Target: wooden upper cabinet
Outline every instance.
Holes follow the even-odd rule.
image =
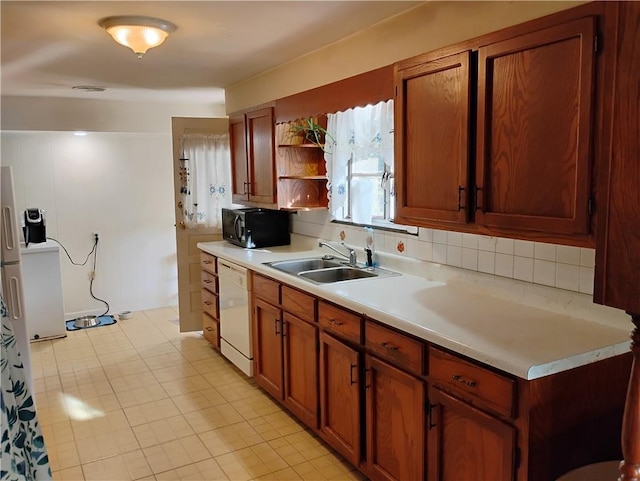
[[[274,147],[275,124],[272,107],[250,112],[246,114],[248,169],[249,184],[248,197],[249,202],[268,203],[276,202]]]
[[[599,204],[594,293],[594,302],[626,310],[631,314],[640,315],[640,198],[638,191],[640,181],[640,82],[640,56],[638,52],[640,48],[640,2],[607,2],[607,7],[617,16],[617,38],[606,45],[615,47],[615,65],[610,70],[615,80],[612,91],[607,92],[613,103],[612,116],[606,126],[612,137],[603,146],[603,158],[607,160],[599,183],[602,200]]]
[[[248,191],[246,130],[246,122],[244,114],[241,115],[231,116],[229,120],[230,140],[231,165],[232,169],[232,198],[233,202],[241,203],[247,200]]]
[[[405,68],[402,63],[396,67],[395,78],[396,87],[395,118],[396,222],[414,225],[430,225],[424,221],[432,220],[453,223],[467,223],[469,151],[469,126],[471,71],[470,67],[471,51],[461,53]]]
[[[230,116],[230,142],[232,173],[232,198],[234,203],[255,203],[272,205],[276,203],[275,162],[274,153],[275,146],[274,132],[275,126],[272,106],[236,115]]]
[[[590,167],[592,131],[596,21],[594,17],[586,17],[482,47],[478,50],[478,95],[476,169],[476,223],[487,226],[541,231],[560,234],[589,234]]]

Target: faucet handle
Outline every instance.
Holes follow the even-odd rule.
[[[346,248],[349,252],[349,265],[353,267],[354,266],[356,266],[357,262],[357,255],[356,250],[348,246],[343,242],[341,242],[341,245]]]

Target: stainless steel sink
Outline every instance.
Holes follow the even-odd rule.
[[[320,283],[330,283],[364,278],[379,277],[376,273],[362,269],[347,267],[339,267],[335,268],[331,268],[300,272],[298,275],[303,278]]]
[[[309,259],[297,259],[271,262],[266,264],[274,268],[288,273],[297,274],[301,272],[322,269],[339,267],[343,265],[339,261],[321,258],[311,258]]]
[[[327,256],[315,258],[297,259],[268,262],[264,264],[288,274],[297,276],[307,281],[317,284],[323,284],[362,279],[381,277],[398,276],[402,274],[378,268],[370,269],[358,266],[350,266],[333,258],[327,258]]]

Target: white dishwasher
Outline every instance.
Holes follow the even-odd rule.
[[[218,258],[219,301],[220,305],[220,325],[221,353],[248,376],[253,376],[253,359],[252,338],[249,305],[249,297],[250,285],[247,269],[223,259]]]

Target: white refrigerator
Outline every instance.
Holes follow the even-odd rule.
[[[1,250],[0,267],[2,282],[2,295],[9,312],[10,319],[24,368],[29,390],[33,393],[33,379],[31,366],[29,338],[27,328],[23,288],[22,268],[20,246],[20,233],[14,193],[13,175],[11,167],[0,167],[1,226],[0,235]]]

